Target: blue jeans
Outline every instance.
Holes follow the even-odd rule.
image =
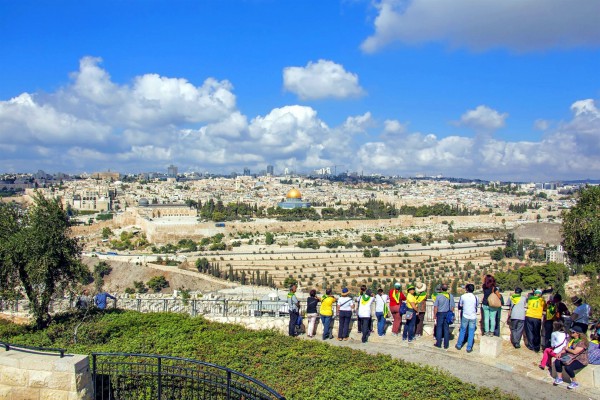
[[[446,320],[446,315],[447,317],[448,312],[438,312],[436,315],[436,335],[435,333],[436,340],[435,347],[441,347],[442,339],[443,337],[444,348],[449,348],[449,325]]]
[[[377,323],[377,327],[378,335],[380,336],[385,335],[385,326],[386,320],[383,315],[383,312],[376,312]]]
[[[325,316],[321,315],[321,321],[323,325],[323,330],[322,339],[325,340],[333,337],[331,332],[331,328],[332,326],[331,324],[333,316]]]
[[[415,329],[417,317],[417,313],[413,312],[412,313],[412,317],[409,319],[407,319],[404,328],[402,336],[403,339],[407,339],[411,341],[414,339]]]
[[[462,317],[461,322],[459,337],[457,341],[457,348],[460,348],[464,342],[465,338],[465,334],[467,337],[467,350],[472,350],[474,341],[474,335],[476,328],[477,323],[477,319],[469,319]]]
[[[482,308],[483,308],[484,328],[484,334],[489,332],[494,333],[496,325],[496,315],[499,309],[500,308],[494,308],[487,305],[483,305]]]

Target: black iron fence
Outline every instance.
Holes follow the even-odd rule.
[[[92,376],[95,400],[146,399],[158,400],[169,399],[194,400],[198,399],[271,400],[286,400],[283,396],[261,382],[244,374],[225,367],[190,359],[154,355],[119,353],[92,353]]]

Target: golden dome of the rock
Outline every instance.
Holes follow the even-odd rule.
[[[301,199],[302,197],[300,191],[294,188],[295,189],[292,189],[287,193],[286,198],[291,199]]]

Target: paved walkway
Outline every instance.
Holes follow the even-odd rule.
[[[600,389],[587,387],[580,387],[573,391],[566,388],[566,383],[556,388],[552,384],[553,380],[547,372],[540,370],[537,366],[541,358],[541,353],[537,354],[523,347],[515,350],[508,340],[503,340],[502,354],[497,358],[486,358],[479,355],[479,345],[477,339],[472,353],[467,353],[464,347],[460,352],[454,348],[455,340],[450,340],[450,348],[446,350],[433,347],[434,342],[432,336],[425,336],[409,344],[398,337],[394,337],[389,333],[382,338],[373,333],[366,344],[361,343],[359,335],[354,328],[350,341],[327,340],[327,343],[337,346],[344,346],[374,354],[387,354],[395,358],[420,364],[424,364],[441,369],[462,380],[476,385],[491,388],[498,387],[504,391],[518,396],[523,399],[567,399],[579,400],[600,399]],[[318,336],[307,340],[322,340]]]

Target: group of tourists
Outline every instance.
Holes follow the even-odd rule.
[[[528,350],[544,353],[538,367],[551,370],[553,364],[558,377],[552,382],[556,385],[562,384],[563,369],[571,378],[569,389],[579,387],[574,375],[589,363],[600,364],[600,348],[598,341],[600,334],[600,323],[593,324],[590,338],[586,334],[590,326],[592,308],[579,297],[571,298],[575,308],[571,313],[559,294],[552,294],[552,289],[536,289],[525,295],[522,288],[516,287],[513,294],[505,301],[492,275],[485,275],[481,287],[483,294],[481,300],[474,294],[475,285],[471,283],[465,286],[465,293],[457,300],[459,318],[455,318],[455,301],[446,284],[438,285],[432,292],[435,347],[449,349],[450,326],[455,320],[461,324],[455,348],[460,351],[465,346],[468,353],[473,351],[475,333],[477,329],[478,311],[482,312],[480,325],[483,336],[500,336],[500,324],[503,305],[508,307],[506,323],[510,326],[510,343],[518,349],[523,341]],[[397,282],[387,293],[380,287],[375,294],[363,284],[359,296],[351,297],[348,288],[343,288],[340,296],[334,296],[330,288],[319,298],[315,289],[311,290],[306,303],[307,337],[315,337],[318,318],[323,326],[322,340],[334,339],[333,322],[335,314],[338,320],[337,341],[349,341],[350,325],[354,312],[357,317],[357,326],[363,343],[368,342],[370,334],[375,332],[380,336],[386,336],[386,320],[391,317],[391,335],[400,337],[405,341],[411,342],[422,336],[426,310],[427,286],[423,283],[409,284],[403,292],[401,283]],[[297,336],[297,327],[302,318],[300,314],[300,303],[295,294],[297,287],[293,284],[288,295],[288,306],[290,313],[289,336]]]
[[[402,286],[398,281],[386,294],[381,287],[374,293],[364,285],[360,287],[360,294],[354,298],[350,294],[348,288],[343,288],[339,297],[332,295],[332,289],[328,288],[323,296],[318,299],[316,290],[311,290],[307,299],[305,316],[308,320],[307,337],[314,337],[316,330],[316,322],[319,317],[323,327],[322,340],[334,339],[333,330],[334,308],[338,321],[337,341],[349,341],[351,318],[356,313],[358,330],[361,334],[361,342],[366,343],[371,333],[375,332],[373,325],[376,320],[376,331],[379,336],[385,336],[387,318],[392,317],[391,335],[400,337],[404,340],[410,342],[422,336],[426,310],[427,288],[425,284],[421,282],[406,287],[406,295],[402,290]],[[440,285],[433,294],[434,306],[434,317],[437,321],[436,328],[437,347],[441,347],[443,341],[445,349],[449,344],[449,326],[454,316],[454,297],[448,293],[448,285]],[[288,294],[289,325],[288,332],[290,336],[298,336],[297,327],[302,319],[300,312],[300,303],[296,295],[297,285],[292,285]]]

